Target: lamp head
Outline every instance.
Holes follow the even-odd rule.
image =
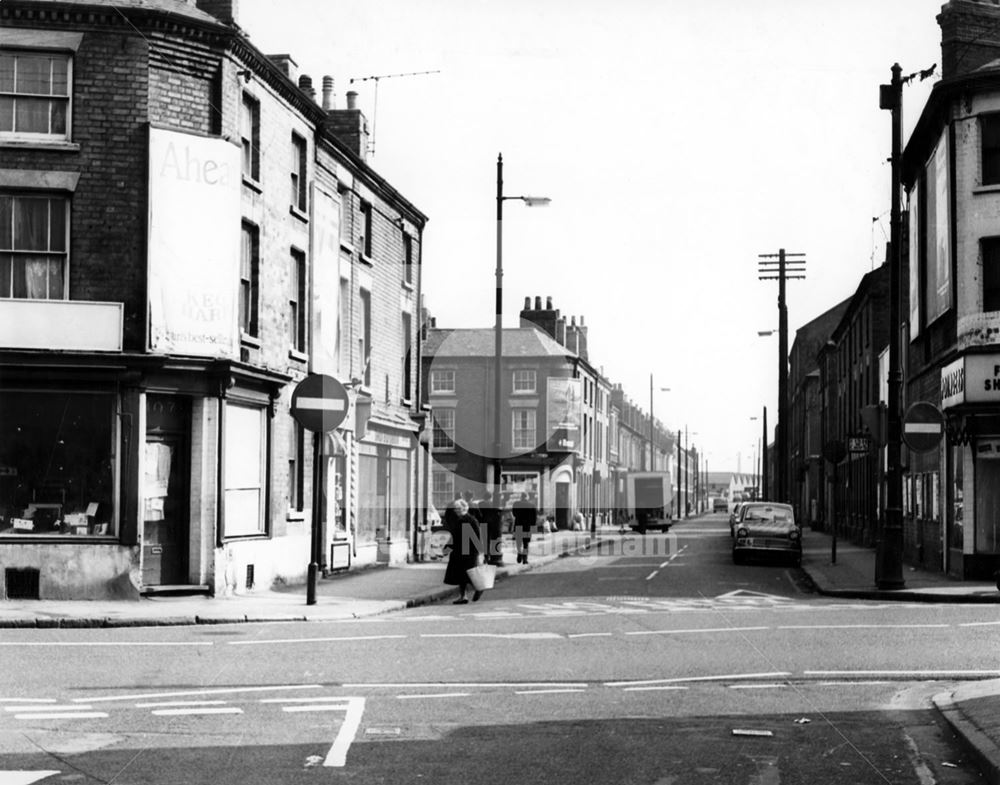
[[[526,206],[533,207],[541,207],[548,206],[552,200],[549,197],[521,196],[520,199]]]

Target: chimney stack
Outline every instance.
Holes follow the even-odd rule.
[[[238,12],[239,0],[196,0],[194,4],[199,9],[212,16],[227,25],[234,26],[238,26]]]
[[[332,76],[322,76],[322,108],[328,111],[335,108],[334,80]]]
[[[299,88],[309,96],[313,100],[315,100],[316,93],[310,76],[304,74],[299,77],[298,84]]]
[[[357,111],[357,92],[352,90],[346,93],[347,105],[347,109],[353,111]]]
[[[942,8],[937,20],[941,30],[941,79],[957,77],[970,73],[991,62],[1000,58],[1000,7],[995,0],[950,0]]]
[[[325,129],[336,137],[364,161],[367,157],[369,140],[369,131],[366,118],[357,105],[357,91],[350,90],[346,94],[347,109],[328,108],[326,112]]]
[[[296,84],[298,83],[298,68],[296,63],[290,54],[273,54],[266,57],[279,68],[289,80]]]

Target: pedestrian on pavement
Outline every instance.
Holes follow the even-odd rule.
[[[457,499],[454,503],[455,527],[452,533],[453,541],[443,582],[448,585],[456,585],[459,589],[460,595],[453,604],[468,604],[467,594],[470,581],[466,571],[478,566],[484,549],[481,524],[469,512],[468,505],[464,499]],[[483,592],[476,590],[472,597],[473,602],[479,600]]]
[[[474,518],[481,523],[484,522],[484,519],[478,503],[472,490],[467,489],[463,492],[462,497],[468,508],[468,513]]]
[[[532,533],[537,521],[537,510],[534,504],[529,498],[527,493],[522,492],[521,498],[513,503],[514,527],[514,536],[517,553],[517,562],[521,564],[528,564],[528,549]]]
[[[482,520],[486,527],[487,545],[487,563],[498,565],[503,565],[501,511],[496,499],[496,494],[487,493],[485,497],[477,503]]]

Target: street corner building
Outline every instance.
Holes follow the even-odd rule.
[[[155,591],[189,591],[220,595],[306,580],[313,519],[318,524],[324,571],[407,559],[426,508],[419,448],[424,420],[418,398],[421,245],[426,217],[378,174],[366,160],[369,129],[352,92],[338,109],[332,79],[324,76],[320,97],[290,55],[264,55],[238,26],[237,0],[125,0],[113,3],[7,0],[0,10],[0,598],[132,598]],[[317,436],[299,426],[289,412],[293,389],[311,372],[334,376],[349,390],[350,412],[338,430]]]

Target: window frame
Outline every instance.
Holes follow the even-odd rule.
[[[362,287],[359,291],[359,296],[362,324],[362,334],[359,338],[360,346],[359,358],[363,371],[362,375],[364,388],[370,388],[372,376],[371,362],[372,356],[372,339],[373,307],[371,290]]]
[[[534,450],[537,445],[537,411],[533,408],[516,408],[511,411],[511,452],[525,453]],[[531,424],[519,423],[518,420],[523,414]]]
[[[512,393],[516,395],[521,394],[537,394],[537,370],[525,368],[523,369],[513,369],[511,379]],[[530,387],[519,387],[518,382],[518,374],[528,374],[530,377]]]
[[[402,349],[402,393],[401,397],[404,403],[412,402],[413,389],[412,368],[412,360],[413,350],[412,315],[406,311],[401,311],[401,327]]]
[[[243,178],[256,184],[260,182],[260,101],[251,93],[247,91],[242,91],[239,129],[241,142],[241,170]],[[245,112],[249,111],[249,128],[244,128]]]
[[[403,250],[403,283],[410,287],[414,286],[413,237],[408,233],[404,231],[402,236]]]
[[[456,411],[453,407],[432,410],[433,426],[432,443],[435,450],[449,451],[454,450],[455,446]],[[451,421],[447,423],[442,423],[438,416]]]
[[[982,312],[1000,311],[1000,236],[980,237],[980,244],[982,260]],[[992,255],[994,264],[988,264],[988,255]],[[992,268],[993,274],[988,273]]]
[[[0,56],[12,58],[14,62],[11,89],[7,90],[0,89],[0,101],[10,100],[11,104],[10,120],[11,124],[10,131],[0,127],[0,140],[9,141],[38,142],[72,142],[72,136],[74,61],[76,52],[52,49],[29,47],[4,47]],[[16,83],[17,59],[28,58],[46,58],[65,61],[65,95],[18,92]],[[26,131],[16,131],[17,113],[17,102],[19,97],[23,100],[37,101],[42,100],[48,101],[48,122],[50,130],[46,132]],[[64,107],[64,130],[60,132],[51,132],[54,101],[59,101]],[[50,64],[50,87],[53,81],[53,72]]]
[[[10,239],[5,241],[0,235],[0,299],[64,301],[69,298],[70,263],[71,240],[70,235],[72,202],[69,195],[55,191],[25,191],[14,189],[0,189],[0,200],[10,199]],[[50,296],[50,265],[46,264],[45,297],[16,296],[14,292],[15,280],[15,259],[19,257],[44,257],[49,264],[54,260],[61,262],[62,284],[58,297]],[[16,206],[19,201],[38,200],[47,200],[48,206],[45,220],[46,226],[46,248],[18,248],[18,241],[14,233],[17,227]],[[60,203],[62,211],[62,226],[61,230],[62,250],[52,250],[51,245],[53,240],[52,205],[55,201]],[[28,287],[27,277],[25,273],[23,286]],[[0,227],[5,221],[0,216]]]
[[[308,146],[306,138],[292,130],[291,137],[291,152],[292,156],[290,177],[291,191],[291,207],[302,214],[308,213],[308,206],[307,156]]]
[[[244,220],[241,225],[240,268],[238,311],[239,325],[242,335],[254,338],[259,338],[259,294],[260,286],[259,277],[260,273],[259,228],[256,224]],[[244,253],[248,249],[247,238],[249,238],[249,254]]]
[[[362,200],[361,207],[363,230],[362,256],[366,259],[370,260],[372,258],[374,217],[374,211],[373,204],[366,200]]]
[[[431,369],[429,381],[430,389],[430,394],[455,394],[456,390],[456,373],[454,369]],[[450,385],[438,386],[439,382],[443,382],[446,378],[450,378]]]
[[[289,295],[289,335],[290,345],[293,350],[305,354],[308,350],[307,343],[308,306],[306,253],[300,249],[292,247],[289,254],[290,268]]]
[[[224,404],[225,408],[224,441],[225,457],[222,478],[224,505],[222,528],[222,536],[224,540],[263,538],[268,536],[269,528],[268,500],[270,467],[270,425],[266,407],[241,400],[226,400]],[[247,455],[249,436],[246,428],[241,428],[237,434],[229,429],[234,428],[232,412],[236,409],[257,413],[260,429],[260,443],[258,453],[258,472],[255,485],[233,485],[230,473],[234,464],[232,460],[233,454]],[[257,490],[259,494],[257,525],[256,529],[233,531],[230,500],[231,492]],[[233,449],[234,443],[229,442],[231,437],[240,443],[239,450]]]

